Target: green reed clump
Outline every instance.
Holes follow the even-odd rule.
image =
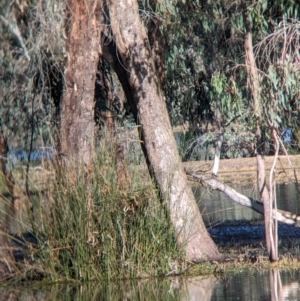
[[[39,247],[34,255],[41,268],[51,281],[68,280],[79,280],[106,279],[156,276],[180,272],[182,257],[176,246],[176,241],[171,226],[164,209],[151,182],[144,179],[137,168],[127,167],[127,174],[122,183],[117,180],[114,156],[108,151],[102,151],[97,157],[91,170],[87,171],[77,167],[68,172],[59,170],[56,174],[56,182],[49,194],[47,202],[40,206],[41,210],[38,229],[34,226],[39,242]]]

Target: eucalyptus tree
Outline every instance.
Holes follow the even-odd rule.
[[[299,119],[299,47],[299,24],[297,20],[300,7],[299,2],[275,1],[271,2],[262,0],[257,2],[249,1],[189,1],[165,4],[165,13],[179,17],[171,19],[174,31],[170,25],[167,32],[168,38],[167,80],[165,87],[170,109],[173,114],[173,121],[179,116],[184,120],[192,115],[191,123],[202,123],[205,116],[213,115],[213,119],[219,123],[219,138],[216,145],[216,163],[218,162],[219,150],[222,140],[222,127],[220,123],[220,111],[222,112],[223,124],[226,132],[226,125],[235,120],[239,120],[232,129],[237,135],[249,135],[257,156],[258,186],[264,206],[266,226],[266,239],[270,260],[277,261],[277,246],[276,221],[273,220],[272,209],[276,208],[273,173],[275,166],[275,160],[268,180],[265,174],[264,160],[267,142],[274,144],[274,153],[278,155],[281,132],[286,128],[292,128],[296,133]],[[214,175],[217,170],[217,163],[213,170]],[[203,110],[203,104],[207,106],[207,110]],[[197,114],[190,114],[192,109]],[[185,13],[188,8],[189,14]]]
[[[253,129],[254,122],[251,104],[251,100],[248,96],[247,77],[244,56],[244,42],[245,26],[239,1],[187,1],[162,2],[158,7],[160,12],[166,21],[162,29],[166,38],[166,77],[164,89],[172,123],[177,124],[186,121],[193,127],[202,128],[205,134],[207,121],[216,122],[218,102],[220,100],[224,131],[224,143],[237,148],[238,140],[231,137],[236,137],[244,143],[242,147],[248,151],[236,151],[226,152],[224,146],[222,157],[231,157],[239,155],[254,156],[255,133]],[[276,39],[273,35],[278,25],[284,26],[283,15],[287,23],[294,23],[298,16],[299,6],[298,2],[278,1],[260,1],[254,2],[246,1],[251,21],[253,25],[252,32],[254,46],[260,46],[254,48],[258,68],[264,71],[267,65],[263,62],[269,62],[274,59],[273,64],[277,61],[272,53],[278,51],[282,40],[277,40],[277,45],[274,49],[274,43]],[[282,111],[280,106],[275,106],[276,113],[270,108],[274,117],[284,112],[285,118],[281,118],[280,129],[293,128],[294,139],[298,130],[295,106],[290,111],[288,107]],[[285,105],[290,102],[288,99],[292,93],[282,93]],[[288,72],[290,78],[295,76],[296,67]],[[264,138],[272,144],[272,138],[268,133]],[[264,83],[267,84],[267,77],[262,77],[263,73],[258,72]],[[264,89],[263,96],[267,97],[269,84]],[[266,43],[273,36],[271,45]],[[263,50],[264,46],[268,46],[269,50]],[[291,80],[285,82],[294,85]],[[295,34],[292,40],[297,41]],[[286,26],[286,30],[292,27]]]
[[[282,16],[273,17],[273,23],[268,21],[267,17],[278,12],[273,10],[275,7],[268,7],[268,2],[264,1],[252,6],[247,6],[246,1],[241,1],[241,6],[246,35],[244,44],[246,57],[245,62],[248,82],[246,91],[249,98],[252,102],[252,120],[256,133],[256,139],[258,183],[258,188],[264,205],[267,249],[268,249],[270,260],[275,262],[278,258],[277,249],[277,223],[273,216],[272,211],[276,206],[276,199],[274,171],[279,150],[281,131],[287,127],[291,127],[295,128],[296,121],[298,117],[299,107],[299,89],[295,79],[299,77],[299,70],[293,67],[299,60],[299,54],[297,50],[299,47],[299,26],[295,20],[297,16],[297,5],[281,5],[282,12]],[[275,154],[274,164],[270,172],[269,180],[266,177],[264,163],[266,137],[269,137],[269,141],[273,142]],[[257,46],[254,49],[252,41],[255,37]],[[286,151],[282,143],[284,153]],[[289,18],[291,15],[295,19]]]
[[[185,252],[187,260],[194,261],[220,258],[220,254],[206,229],[182,167],[164,100],[160,81],[157,75],[157,66],[153,57],[155,41],[150,45],[145,27],[140,18],[137,0],[102,1],[94,0],[69,0],[65,2],[50,2],[40,1],[29,4],[41,7],[40,15],[34,16],[42,21],[51,15],[58,32],[51,37],[60,41],[56,46],[63,45],[55,54],[55,48],[45,37],[38,42],[45,49],[39,49],[41,53],[47,53],[62,63],[63,85],[59,109],[59,131],[60,153],[63,159],[64,167],[70,167],[69,163],[74,162],[85,165],[85,174],[88,185],[90,168],[93,163],[95,131],[94,112],[95,107],[94,102],[96,77],[99,60],[105,57],[117,73],[126,95],[136,122],[140,125],[142,144],[149,170],[159,187],[164,204],[174,228],[174,232],[179,246]],[[39,35],[39,23],[36,28],[34,21],[31,25],[38,31],[31,30],[33,40]],[[87,185],[87,202],[91,211],[92,206]],[[36,54],[29,48],[28,53],[34,62]],[[54,10],[59,14],[58,20],[64,22],[55,22]],[[33,78],[33,82],[41,76],[37,72]],[[31,104],[35,98],[31,88],[30,91],[33,96]],[[46,93],[40,93],[42,100]],[[45,85],[51,89],[51,80],[49,86]],[[43,61],[40,66],[45,66]]]
[[[55,106],[52,100],[61,88],[60,80],[58,71],[61,67],[60,63],[65,53],[61,29],[63,18],[61,14],[61,3],[50,1],[46,3],[33,0],[26,1],[2,1],[0,5],[1,56],[0,63],[1,72],[0,89],[0,115],[3,132],[9,148],[19,147],[28,151],[33,141],[33,147],[40,145],[50,145],[56,125],[54,118]],[[53,85],[49,84],[51,80]]]
[[[57,77],[58,63],[63,56],[63,49],[61,41],[58,37],[60,34],[59,29],[61,21],[59,11],[60,5],[53,6],[52,0],[39,6],[37,1],[1,1],[0,6],[0,71],[0,136],[2,172],[5,177],[11,201],[9,205],[6,222],[7,230],[11,232],[15,232],[17,225],[15,219],[21,212],[28,195],[28,171],[26,177],[27,194],[23,192],[13,176],[12,170],[14,162],[7,155],[8,151],[16,148],[20,148],[27,152],[27,157],[29,161],[30,151],[35,147],[52,145],[56,124],[54,116],[55,107],[51,99],[54,94],[59,91],[60,84]],[[55,79],[50,86],[50,78]],[[29,167],[29,162],[27,163],[27,172]],[[52,10],[46,11],[49,6]]]
[[[206,230],[181,166],[164,100],[165,95],[173,124],[187,120],[195,125],[214,118],[218,112],[220,139],[224,131],[225,142],[229,129],[249,142],[255,143],[254,129],[257,121],[252,109],[251,89],[247,86],[247,70],[244,57],[244,43],[245,25],[242,8],[239,1],[157,1],[148,15],[143,9],[139,11],[137,0],[99,1],[94,0],[42,1],[12,2],[14,6],[5,6],[5,10],[13,7],[17,22],[5,15],[5,19],[21,28],[21,40],[16,31],[2,22],[4,30],[14,36],[19,44],[15,57],[26,78],[26,88],[20,85],[13,89],[8,88],[10,79],[15,77],[17,69],[11,68],[11,72],[6,74],[6,94],[1,116],[4,121],[4,135],[9,136],[15,123],[4,112],[12,107],[9,101],[13,98],[18,120],[28,120],[27,125],[35,125],[34,129],[43,128],[40,124],[54,125],[51,117],[56,103],[60,117],[58,122],[61,153],[65,162],[72,159],[85,164],[87,176],[93,160],[95,129],[94,116],[95,104],[95,85],[99,60],[105,59],[115,71],[122,86],[135,120],[141,127],[142,146],[150,172],[154,176],[174,227],[178,243],[186,252],[187,258],[196,261],[209,258],[219,258],[219,253]],[[271,124],[273,128],[293,127],[297,120],[299,108],[299,92],[296,81],[298,74],[296,52],[298,45],[297,24],[289,18],[296,17],[299,5],[276,1],[272,3],[262,0],[253,4],[246,1],[248,18],[253,22],[252,31],[253,43],[258,45],[254,52],[260,85],[261,111],[260,127],[270,136],[266,130]],[[16,63],[9,55],[16,48],[7,43],[8,50],[4,52],[3,61],[7,70]],[[280,25],[293,23],[295,30],[286,39],[287,25],[282,32]],[[274,47],[269,48],[272,35],[277,29],[279,39],[273,40]],[[38,136],[36,131],[28,131],[29,142]],[[140,17],[151,20],[148,32]],[[283,45],[286,50],[279,60],[285,64],[277,64],[278,53],[282,54]],[[270,61],[261,58],[266,52],[270,57]],[[166,77],[162,64],[166,57]],[[282,23],[282,16],[286,16],[286,22]],[[23,22],[22,15],[29,17]]]
[[[256,156],[257,160],[257,183],[259,192],[264,205],[265,228],[267,247],[271,261],[278,261],[277,225],[277,220],[272,217],[272,209],[274,205],[273,201],[270,197],[270,190],[273,190],[273,182],[268,190],[266,180],[264,158],[264,141],[261,127],[262,119],[262,106],[260,92],[260,82],[257,69],[253,50],[252,33],[252,22],[250,21],[248,9],[245,1],[241,0],[241,5],[246,32],[244,44],[245,52],[245,62],[248,76],[250,95],[252,101],[253,113],[256,120],[256,140],[257,152]]]
[[[116,1],[94,1],[69,0],[67,4],[67,34],[66,41],[67,61],[65,73],[65,89],[62,101],[60,132],[61,150],[65,156],[64,163],[74,159],[84,164],[88,175],[89,167],[92,162],[95,127],[93,117],[95,85],[98,57],[106,57],[115,69],[123,86],[135,120],[142,127],[140,132],[144,151],[149,170],[157,183],[169,214],[179,246],[185,252],[187,260],[196,261],[220,258],[220,254],[206,229],[181,164],[159,81],[157,77],[154,61],[146,30],[140,19],[137,1],[122,0]]]
[[[144,150],[148,163],[148,167],[155,179],[160,189],[162,197],[166,204],[179,246],[184,250],[188,260],[195,261],[220,258],[217,248],[208,234],[191,190],[187,182],[181,163],[163,96],[157,76],[151,49],[148,40],[147,33],[139,17],[137,2],[128,0],[121,0],[108,2],[111,26],[121,62],[126,71],[123,81],[127,81],[130,88],[132,99],[129,100],[136,119],[141,126],[141,138],[145,146]]]

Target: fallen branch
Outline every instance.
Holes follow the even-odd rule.
[[[192,180],[204,183],[213,189],[218,190],[224,193],[235,202],[239,204],[247,207],[263,215],[264,215],[264,210],[263,203],[252,198],[244,195],[238,192],[229,186],[221,182],[214,178],[207,177],[196,173],[195,172],[186,170],[186,173]],[[273,209],[272,212],[273,218],[280,222],[291,225],[300,226],[300,217],[290,212],[278,209]]]

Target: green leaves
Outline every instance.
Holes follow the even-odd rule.
[[[226,87],[226,77],[224,73],[220,74],[219,71],[212,76],[211,84],[214,89],[217,96],[221,96],[222,92],[223,94]]]
[[[241,114],[241,108],[243,107],[241,93],[234,78],[231,75],[229,78],[225,72],[217,72],[212,76],[211,83],[211,88],[210,93],[211,103],[214,103],[215,99],[218,98],[220,99],[223,117],[225,120],[234,118],[234,116]]]
[[[189,120],[190,124],[198,124],[204,116],[210,119],[213,115],[216,96],[220,99],[225,124],[238,115],[242,115],[245,122],[245,128],[254,123],[250,102],[251,96],[247,80],[247,70],[245,64],[244,39],[245,27],[242,11],[239,2],[225,1],[198,1],[186,0],[173,2],[176,12],[175,19],[165,18],[167,49],[166,61],[167,77],[164,89],[173,123]],[[267,125],[270,121],[275,125],[281,127],[291,126],[296,127],[299,105],[300,86],[299,81],[300,77],[295,64],[295,59],[299,45],[299,24],[292,20],[300,6],[293,1],[275,1],[259,0],[252,3],[248,2],[247,12],[252,25],[253,44],[257,45],[255,49],[256,64],[258,69],[262,111],[264,115],[262,122]],[[284,62],[280,61],[284,53]]]

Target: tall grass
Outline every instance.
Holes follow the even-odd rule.
[[[38,240],[38,247],[32,255],[39,268],[50,281],[108,279],[159,276],[180,272],[183,258],[177,248],[176,242],[171,226],[164,209],[157,196],[157,192],[150,180],[144,177],[140,168],[131,166],[130,170],[131,180],[125,185],[120,185],[117,180],[114,154],[107,148],[97,154],[92,170],[88,172],[78,166],[73,170],[68,172],[57,169],[54,186],[48,191],[47,200],[38,199],[41,203],[38,210],[34,211],[32,223],[33,231]]]

